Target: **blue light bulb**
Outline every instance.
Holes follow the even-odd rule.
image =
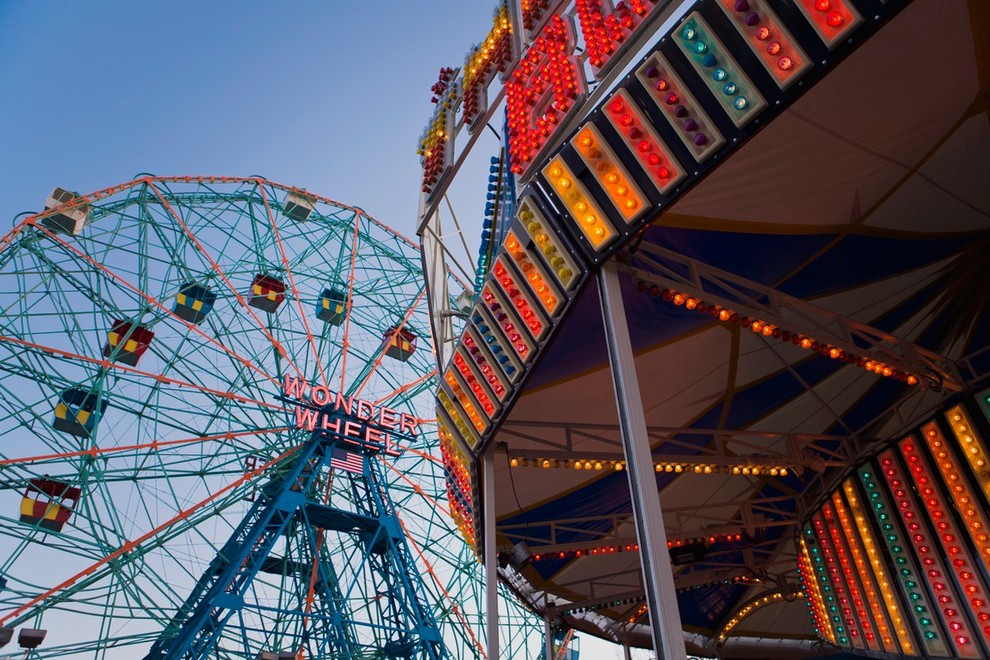
[[[749,102],[745,97],[740,96],[735,99],[733,103],[734,107],[738,110],[742,110],[747,107]]]
[[[708,50],[707,44],[702,41],[697,41],[692,47],[695,52],[699,54],[704,53]]]
[[[734,95],[737,91],[737,87],[734,82],[730,81],[725,84],[723,88],[724,94],[730,96]]]
[[[697,32],[691,27],[685,27],[682,33],[682,37],[687,40],[690,41],[695,39]]]
[[[720,82],[726,79],[727,74],[724,68],[720,67],[713,70],[713,79]]]

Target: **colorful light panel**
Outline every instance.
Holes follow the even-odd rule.
[[[779,88],[785,89],[798,80],[811,66],[810,60],[778,18],[765,0],[720,0],[720,4],[725,13],[764,66]]]
[[[589,123],[584,125],[570,141],[588,168],[589,173],[599,184],[626,224],[630,224],[648,210],[650,205],[625,168],[594,125]]]
[[[990,642],[990,606],[987,602],[988,590],[959,530],[953,521],[949,506],[937,487],[939,483],[933,479],[931,470],[915,439],[909,436],[899,443],[902,454],[908,464],[908,471],[911,476],[937,531],[935,538],[940,544],[962,590],[962,600],[967,603],[979,623],[979,631]],[[960,645],[964,631],[950,623],[950,627]],[[939,592],[936,581],[931,583]]]
[[[490,387],[488,382],[480,373],[467,351],[466,347],[462,345],[455,350],[452,360],[452,365],[458,372],[461,378],[471,391],[486,415],[490,418],[494,417],[502,408]]]
[[[970,658],[980,657],[980,651],[965,616],[960,609],[964,602],[956,591],[938,550],[939,539],[931,537],[924,524],[924,519],[910,492],[910,487],[895,453],[889,450],[879,455],[880,469],[893,496],[896,508],[907,532],[907,538],[912,545],[928,583],[934,591],[938,604],[937,609],[953,643],[955,652],[961,657]],[[933,509],[930,514],[936,523],[944,518],[944,511],[937,515]],[[925,500],[939,502],[928,493]],[[902,451],[906,448],[902,442]]]
[[[856,581],[840,543],[837,549],[834,540],[838,538],[835,528],[835,521],[827,501],[822,507],[821,512],[810,520],[814,529],[836,595],[839,602],[839,611],[849,633],[849,640],[855,648],[864,649],[876,645],[868,645],[863,633],[873,635],[869,618],[866,614]]]
[[[463,442],[468,446],[471,451],[475,451],[481,446],[481,439],[472,425],[448,392],[443,385],[437,391],[437,400],[451,423],[451,430],[455,430],[460,436]]]
[[[837,643],[831,626],[822,593],[814,574],[814,570],[806,542],[803,538],[798,538],[798,570],[805,592],[809,596],[807,601],[818,635],[833,644]]]
[[[442,414],[437,417],[438,436],[440,441],[441,457],[444,466],[445,478],[451,517],[463,537],[472,548],[477,547],[474,488],[475,478],[472,460],[463,449],[449,429],[449,421],[445,420]]]
[[[564,290],[572,290],[579,281],[579,269],[570,256],[569,251],[551,229],[545,218],[528,197],[519,202],[517,214],[523,228],[530,237],[551,268],[553,274]]]
[[[867,562],[865,554],[857,536],[848,510],[838,489],[832,493],[832,505],[835,515],[835,519],[827,521],[832,525],[833,538],[837,539],[841,536],[847,550],[847,560],[855,570],[859,580],[864,605],[856,604],[860,608],[869,608],[877,633],[868,630],[865,634],[868,641],[878,643],[880,650],[892,653],[899,653],[899,648],[894,639],[889,620],[884,612],[880,596]],[[835,524],[836,518],[839,522],[838,529]]]
[[[543,169],[543,173],[551,187],[561,200],[577,227],[596,251],[601,251],[617,238],[617,234],[598,205],[581,182],[576,177],[558,154]]]
[[[649,93],[683,143],[691,153],[696,161],[703,162],[717,151],[725,143],[725,139],[693,95],[663,56],[655,52],[636,72],[638,78]]]
[[[553,317],[559,314],[564,308],[562,297],[552,279],[540,263],[532,248],[526,247],[514,231],[510,230],[506,235],[504,246],[507,253],[523,275],[522,281],[528,286],[533,298],[548,315]]]
[[[491,353],[505,375],[514,383],[521,374],[521,364],[508,341],[484,305],[477,305],[472,315],[473,326],[481,342]]]
[[[965,477],[966,472],[949,447],[942,435],[936,423],[932,422],[922,427],[921,434],[935,459],[935,463],[950,493],[956,510],[963,519],[970,537],[974,544],[984,565],[990,570],[990,526],[981,505],[970,488]]]
[[[802,541],[807,546],[808,554],[815,579],[819,585],[830,626],[837,644],[844,646],[849,646],[850,642],[846,627],[841,615],[839,597],[829,575],[829,571],[817,538],[813,529],[810,526],[804,529]]]
[[[874,580],[883,599],[883,603],[895,631],[902,653],[906,655],[918,655],[908,623],[902,615],[894,584],[889,577],[878,548],[879,542],[875,538],[867,520],[854,485],[851,479],[847,479],[842,486],[853,524],[853,531],[846,531],[847,539],[857,534],[865,552],[866,564],[872,572]]]
[[[893,561],[893,565],[917,628],[920,632],[925,651],[932,655],[944,655],[948,652],[945,643],[943,633],[934,613],[935,609],[922,582],[921,574],[901,530],[893,507],[882,490],[880,479],[871,466],[867,465],[859,468],[859,476],[867,495],[870,510],[881,531],[881,537]]]
[[[986,444],[974,426],[970,417],[966,410],[961,405],[951,408],[946,414],[946,419],[948,420],[958,444],[966,458],[976,479],[986,496],[990,499],[990,463],[988,457]]]
[[[491,272],[494,277],[494,281],[499,288],[505,299],[509,301],[522,321],[521,326],[538,342],[545,337],[550,328],[550,324],[542,313],[542,307],[536,303],[536,298],[529,293],[528,287],[519,282],[526,282],[509,264],[505,255],[500,255],[495,261]]]
[[[474,426],[477,432],[482,436],[490,429],[490,420],[481,408],[480,404],[475,401],[471,395],[470,391],[454,370],[448,369],[443,375],[444,382],[449,392],[460,405],[467,418]]]
[[[630,151],[634,154],[642,168],[650,175],[650,179],[661,193],[666,194],[687,175],[649,122],[643,115],[626,91],[621,88],[604,106],[606,116],[619,134]]]
[[[794,0],[798,7],[827,46],[832,49],[861,23],[863,19],[849,0]]]
[[[499,332],[506,338],[509,345],[522,363],[526,363],[533,357],[534,348],[525,331],[519,327],[523,324],[512,310],[512,306],[495,289],[490,281],[483,286],[480,296],[480,301],[485,305],[495,321]]]
[[[713,32],[698,12],[692,12],[675,32],[673,38],[698,74],[737,127],[743,127],[767,106],[765,100],[721,42],[714,36]]]
[[[461,344],[468,355],[468,359],[472,360],[483,377],[488,383],[489,388],[498,400],[504,402],[510,393],[509,379],[505,375],[501,365],[489,352],[481,341],[477,339],[472,329],[467,327],[461,339]]]

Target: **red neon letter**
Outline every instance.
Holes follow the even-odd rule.
[[[509,140],[513,172],[523,173],[535,156],[561,123],[562,119],[573,106],[577,98],[584,93],[585,83],[583,72],[572,55],[575,45],[571,25],[558,15],[554,13],[540,36],[536,38],[506,84]]]
[[[288,398],[301,399],[304,397],[305,391],[308,386],[305,380],[298,379],[286,374],[284,378],[283,395]]]
[[[619,47],[638,26],[644,17],[652,11],[655,6],[651,0],[637,0],[619,1],[613,9],[611,0],[576,0],[575,6],[578,16],[582,34],[586,44],[589,62],[596,71],[604,67]]]

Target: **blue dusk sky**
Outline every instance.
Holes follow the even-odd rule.
[[[46,196],[55,185],[85,193],[126,181],[142,171],[161,175],[260,175],[283,184],[297,185],[360,208],[412,238],[418,205],[419,161],[415,153],[417,140],[433,109],[430,90],[441,66],[460,66],[470,45],[480,42],[490,30],[493,0],[438,0],[359,2],[300,0],[288,1],[134,1],[0,0],[0,224],[5,232],[16,213],[41,210]],[[482,215],[483,197],[457,213]]]

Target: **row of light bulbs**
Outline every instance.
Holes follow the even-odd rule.
[[[726,474],[752,476],[768,475],[773,476],[786,476],[797,471],[793,466],[777,465],[744,465],[724,466],[712,464],[697,464],[660,461],[653,464],[656,472],[661,473]],[[538,458],[510,457],[509,466],[513,468],[522,467],[533,467],[546,469],[555,468],[596,471],[621,471],[626,468],[625,461],[617,461],[593,459],[580,460]]]
[[[853,354],[833,345],[815,340],[803,334],[790,332],[763,320],[742,315],[730,309],[707,303],[700,299],[672,289],[662,290],[656,286],[641,280],[636,285],[641,292],[647,292],[677,306],[683,306],[687,309],[706,314],[710,317],[724,323],[737,324],[765,337],[778,339],[830,358],[857,365],[870,372],[914,385],[918,383],[918,376],[897,370],[882,362]]]
[[[533,561],[560,560],[578,558],[589,556],[604,556],[626,552],[639,552],[639,544],[615,544],[567,550],[535,553],[529,558]],[[743,537],[742,533],[731,534],[713,535],[702,537],[668,540],[667,545],[668,549],[694,544],[712,545],[718,543],[734,542],[741,541]]]
[[[721,643],[725,641],[730,631],[743,619],[755,610],[784,599],[784,595],[780,592],[776,592],[761,597],[749,603],[742,608],[730,619],[726,623],[720,631],[717,637],[718,642]],[[793,597],[802,599],[805,597],[802,591],[793,593]]]

